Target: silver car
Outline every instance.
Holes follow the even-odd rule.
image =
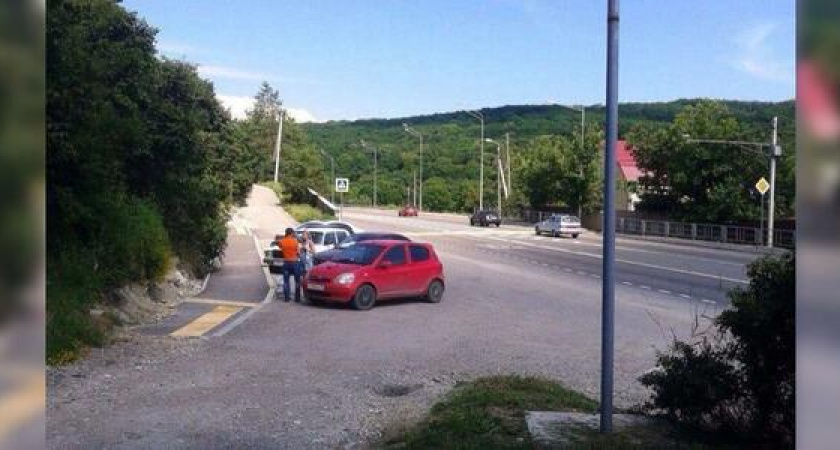
[[[563,235],[570,235],[574,238],[577,238],[582,231],[580,219],[575,216],[563,214],[556,214],[543,221],[536,224],[535,229],[535,234],[540,235],[546,233],[552,236],[557,237]]]

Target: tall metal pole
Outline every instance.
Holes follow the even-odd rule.
[[[768,223],[768,232],[767,247],[772,248],[774,244],[774,220],[775,198],[776,166],[778,139],[778,117],[773,117],[773,129],[770,153],[770,180],[769,203],[767,223]]]
[[[373,198],[373,207],[376,208],[377,206],[377,183],[378,161],[378,152],[377,147],[373,147],[374,151],[374,175]]]
[[[334,197],[335,191],[335,162],[334,158],[323,150],[319,148],[319,152],[325,157],[329,158],[331,163],[331,170],[332,176],[331,185],[330,202],[335,206],[335,201]]]
[[[502,216],[502,186],[503,174],[502,172],[503,168],[501,164],[501,145],[497,143],[497,165],[498,169],[497,176],[497,207],[500,220]]]
[[[581,151],[580,155],[583,157],[585,150],[585,106],[581,105]],[[582,210],[583,192],[579,192],[578,211],[578,218],[582,221]],[[579,167],[580,172],[581,180],[583,180],[584,176],[582,164]],[[580,161],[577,162],[580,164]]]
[[[417,174],[415,169],[413,172],[413,183],[412,187],[413,199],[412,203],[416,208],[417,204]]]
[[[374,167],[373,174],[373,189],[372,206],[375,208],[377,205],[377,190],[378,168],[378,150],[376,146],[372,146],[367,143],[363,138],[360,142],[364,149],[373,149],[373,163]]]
[[[419,184],[419,205],[418,210],[423,212],[423,180],[424,182],[423,173],[423,134],[418,133],[420,140],[420,160],[419,179],[420,177]]]
[[[510,144],[509,133],[506,133],[506,149],[507,171],[507,175],[508,195],[510,195],[512,190],[511,165],[510,154]]]
[[[483,210],[483,173],[484,165],[483,161],[484,155],[484,143],[485,139],[484,134],[484,115],[479,111],[464,111],[468,114],[479,120],[481,125],[480,148],[480,153],[479,196],[479,210]]]
[[[480,171],[479,194],[479,210],[483,210],[483,192],[484,180],[483,176],[484,166],[484,141],[485,137],[484,132],[484,119],[482,114],[481,123],[481,131],[480,154]]]
[[[282,136],[283,120],[284,112],[281,107],[279,114],[279,122],[275,148],[275,159],[274,182],[277,183],[278,181],[279,174],[280,152],[281,152]]]
[[[615,209],[614,193],[615,187],[615,155],[618,133],[618,85],[619,41],[619,15],[618,0],[608,0],[607,72],[606,109],[606,143],[604,163],[604,200],[603,233],[602,316],[601,376],[600,409],[600,431],[604,433],[612,432],[613,396],[614,311],[614,293]]]

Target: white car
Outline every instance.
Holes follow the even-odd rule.
[[[307,230],[313,243],[315,253],[333,249],[341,242],[352,234],[344,228],[304,228],[296,231],[296,235],[300,239],[304,230]],[[279,251],[276,242],[272,241],[268,248],[264,249],[264,260],[265,264],[282,266],[282,261],[278,261],[279,255],[273,252]]]
[[[543,221],[536,224],[535,229],[535,234],[540,235],[546,233],[552,236],[557,237],[563,235],[570,235],[574,238],[577,238],[582,231],[580,219],[575,216],[563,214],[556,214]]]
[[[295,228],[295,231],[301,231],[305,229],[312,230],[310,229],[333,228],[333,229],[338,228],[343,229],[349,232],[349,234],[354,234],[362,231],[360,228],[356,227],[350,223],[345,221],[339,221],[310,221],[302,223]]]

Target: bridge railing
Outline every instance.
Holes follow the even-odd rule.
[[[616,217],[616,232],[620,234],[719,242],[736,244],[760,246],[766,245],[767,233],[766,229],[755,227],[701,223],[694,223],[644,219],[633,217]],[[505,215],[507,220],[529,223],[536,223],[558,212],[552,211],[524,210],[510,210]],[[795,229],[777,228],[774,232],[774,246],[784,248],[793,248],[795,241]],[[583,216],[583,226],[589,229],[600,231],[601,225],[601,218],[599,214]]]
[[[766,245],[767,233],[765,229],[753,227],[726,225],[649,220],[625,217],[619,217],[616,221],[616,232],[621,234],[698,240],[761,246]],[[774,229],[774,246],[785,248],[792,248],[795,241],[795,230],[785,229]]]

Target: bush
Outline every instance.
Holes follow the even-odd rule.
[[[750,286],[730,292],[732,307],[721,314],[715,321],[714,336],[703,335],[691,342],[675,341],[669,351],[659,354],[657,368],[641,377],[640,382],[653,390],[652,399],[646,406],[680,423],[706,431],[735,434],[747,440],[760,441],[769,446],[792,446],[795,428],[795,327],[795,258],[792,253],[779,257],[766,257],[751,264],[749,268]]]
[[[95,259],[89,250],[83,250],[79,247],[72,247],[48,258],[47,266],[46,341],[46,354],[47,362],[53,364],[65,363],[75,359],[83,348],[89,345],[101,345],[104,339],[103,331],[92,321],[89,312],[90,308],[100,300],[104,283],[95,269]]]
[[[106,268],[105,281],[109,287],[119,286],[126,283],[160,279],[169,268],[171,259],[169,239],[161,217],[151,205],[140,200],[131,199],[121,203],[117,203],[107,213],[103,227],[103,235],[99,243],[101,267]]]

